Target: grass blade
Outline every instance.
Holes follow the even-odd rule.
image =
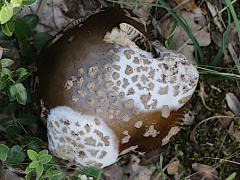
[[[225,49],[229,41],[231,33],[231,15],[229,10],[227,10],[228,14],[228,21],[226,30],[223,35],[223,40],[221,46],[218,51],[216,56],[214,58],[211,64],[211,65],[215,66],[219,65],[221,61],[221,57],[222,57],[224,53],[224,49]]]
[[[236,29],[240,40],[240,25],[239,20],[237,16],[233,6],[230,0],[225,0],[226,3],[229,10],[230,10],[232,17],[234,21],[234,23],[236,27]]]

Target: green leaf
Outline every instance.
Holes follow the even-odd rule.
[[[11,141],[12,141],[19,137],[19,135],[21,135],[23,131],[19,126],[13,125],[11,125],[7,127],[5,131],[6,137]]]
[[[31,150],[27,150],[27,154],[30,160],[34,161],[38,160],[38,153],[36,151],[29,149]]]
[[[88,176],[94,177],[94,180],[100,180],[102,172],[102,169],[98,167],[88,167],[84,168],[81,172],[81,174],[84,174]]]
[[[9,151],[7,160],[6,161],[7,164],[14,167],[18,166],[21,162],[23,162],[25,158],[25,154],[22,150],[22,148],[18,145],[14,145],[16,146],[11,147]]]
[[[235,173],[237,172],[234,172],[225,179],[227,180],[234,180],[237,174]]]
[[[39,152],[39,155],[48,155],[48,150],[43,150]]]
[[[14,85],[10,87],[9,90],[9,98],[11,102],[15,100],[16,100],[17,92],[17,87],[16,89],[15,85]]]
[[[40,165],[38,161],[33,161],[29,164],[29,168],[33,169],[39,166]]]
[[[31,34],[31,30],[28,24],[24,21],[20,19],[17,19],[15,23],[15,32],[18,39],[19,40],[25,40],[29,37],[30,37]]]
[[[20,7],[14,7],[13,12],[13,16],[12,20],[14,17],[14,22],[16,20],[16,16],[22,11],[22,8]]]
[[[24,56],[30,58],[32,58],[36,56],[35,51],[33,47],[28,40],[19,40],[21,41],[17,41],[19,42],[20,50],[20,51],[23,57]]]
[[[4,76],[0,76],[0,91],[4,90],[7,86],[8,84],[8,76],[6,75],[2,75]]]
[[[56,166],[52,166],[47,170],[46,175],[47,175],[49,180],[62,180],[64,177],[63,172],[55,167]]]
[[[38,119],[39,121],[38,117],[32,114],[22,114],[17,117],[17,121],[21,124],[26,126],[30,126],[35,125],[36,122],[37,124]],[[30,149],[32,149],[31,147]]]
[[[4,58],[0,60],[0,63],[2,67],[7,68],[5,67],[10,67],[14,62],[12,59],[6,58]]]
[[[0,144],[0,161],[6,161],[9,149],[6,145],[2,144]]]
[[[17,83],[16,85],[15,83],[16,90],[17,88],[17,93],[16,98],[18,103],[24,105],[26,104],[27,100],[27,93],[26,89],[23,85],[22,83]]]
[[[40,165],[36,167],[36,171],[37,175],[38,178],[42,176],[44,169],[43,164],[38,164]]]
[[[25,177],[26,180],[31,180],[32,178],[31,179],[32,175],[32,171],[28,173],[27,174]]]
[[[52,157],[51,155],[46,154],[42,154],[40,155],[39,156],[39,162],[43,164],[46,164],[51,161]]]
[[[25,6],[31,6],[37,1],[35,0],[22,0],[22,4]]]
[[[10,3],[15,7],[20,7],[22,3],[22,0],[11,0]]]
[[[39,17],[37,15],[33,14],[27,14],[29,15],[25,15],[21,20],[22,20],[28,25],[31,30],[32,31],[33,31],[39,22]]]
[[[35,169],[30,168],[29,165],[28,165],[25,170],[26,173],[28,174],[34,170]]]
[[[2,68],[2,74],[7,76],[8,77],[12,77],[12,71],[10,71],[10,70],[6,68]]]
[[[18,78],[16,82],[21,82],[25,80],[29,75],[31,75],[27,70],[27,69],[20,67],[22,68],[20,68],[16,70],[16,75],[17,73]]]
[[[11,37],[15,29],[15,25],[13,19],[12,19],[6,23],[2,25],[2,29],[5,35],[9,37]]]
[[[46,32],[39,32],[41,33],[37,33],[34,37],[33,43],[35,48],[40,51],[52,37],[51,35],[50,35]]]
[[[21,139],[21,143],[26,146],[27,146],[28,149],[39,150],[43,144],[42,140],[38,138],[29,136],[26,136]]]
[[[5,24],[7,22],[12,18],[13,14],[13,6],[10,4],[6,5],[6,4],[2,6],[0,12],[0,20],[1,24]]]

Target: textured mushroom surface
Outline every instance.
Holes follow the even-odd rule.
[[[41,54],[39,64],[40,90],[43,101],[50,112],[47,123],[48,127],[49,149],[56,156],[81,165],[98,165],[102,167],[108,166],[116,161],[118,154],[122,154],[137,148],[141,151],[151,150],[167,143],[171,137],[177,133],[182,123],[183,113],[182,107],[191,97],[196,87],[198,80],[198,73],[195,67],[188,62],[184,56],[161,47],[158,42],[148,36],[143,25],[129,17],[124,10],[110,8],[101,11],[89,17],[68,30],[50,43]],[[109,143],[104,145],[104,139]]]

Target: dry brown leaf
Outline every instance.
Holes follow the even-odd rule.
[[[135,155],[131,155],[129,164],[128,165],[123,167],[123,170],[124,174],[128,174],[130,176],[124,179],[131,180],[150,180],[151,176],[153,172],[150,170],[148,166],[143,166],[139,165],[140,161],[140,159]]]
[[[23,178],[19,176],[15,173],[10,170],[4,169],[1,171],[0,172],[0,180],[25,180]]]
[[[236,124],[238,123],[233,122],[232,123],[229,129],[229,133],[230,137],[236,141],[236,142],[240,143],[240,127]]]
[[[114,164],[106,168],[104,168],[104,170],[103,175],[105,180],[121,180],[122,178],[123,173],[122,172],[120,168],[121,167],[119,167],[115,164]]]
[[[151,6],[149,5],[131,5],[125,4],[123,5],[122,6],[122,7],[132,10],[134,14],[136,14],[140,19],[141,17],[144,21],[148,20],[150,14],[151,8]],[[150,4],[154,2],[154,0],[128,0],[128,2],[139,2],[148,3]]]
[[[216,168],[213,167],[208,165],[197,163],[196,163],[192,164],[192,166],[193,170],[197,172],[197,174],[195,176],[191,177],[191,180],[195,179],[198,178],[196,179],[212,180],[217,180],[218,178],[218,173],[216,169]]]
[[[167,156],[168,150],[169,149],[165,149],[161,148],[160,149],[156,149],[150,152],[148,152],[145,154],[144,155],[141,160],[139,164],[143,166],[146,166],[154,163],[159,162],[159,160],[161,155],[166,156]]]
[[[208,46],[211,42],[210,34],[207,30],[206,28],[202,28],[202,26],[206,21],[200,8],[195,8],[193,12],[181,11],[180,15],[186,20],[200,46]],[[191,41],[188,36],[184,29],[179,26],[178,26],[176,30],[175,34],[173,38],[173,45],[172,49],[176,50],[180,53],[184,54],[191,63],[196,64],[195,57],[194,59],[193,52],[194,48]],[[170,17],[159,24],[159,30],[164,39],[167,39],[173,28],[173,24],[174,22],[173,18]],[[198,23],[195,21],[199,19]]]
[[[174,157],[174,158],[170,160],[170,162],[167,166],[167,172],[169,175],[173,175],[175,179],[180,179],[184,172],[184,168],[183,167],[180,163],[180,162],[178,158]]]
[[[188,0],[190,1],[185,4],[184,5],[184,9],[188,11],[193,11],[196,7],[195,1],[193,0]],[[178,5],[185,2],[187,0],[175,0]]]
[[[218,13],[216,8],[210,1],[206,0],[206,3],[209,10],[212,16],[213,18],[214,16],[213,20],[215,24],[218,28],[220,32],[223,32],[223,28],[219,18],[221,16],[218,16]]]
[[[226,100],[227,104],[231,111],[237,115],[240,115],[240,103],[237,97],[232,93],[227,93],[226,96]]]

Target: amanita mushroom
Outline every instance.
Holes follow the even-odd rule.
[[[158,147],[167,143],[172,135],[176,134],[183,121],[183,112],[181,108],[191,97],[196,87],[198,80],[198,73],[195,67],[188,62],[183,55],[178,54],[162,47],[148,36],[143,25],[129,16],[125,10],[113,8],[108,8],[99,11],[66,31],[58,39],[54,39],[43,51],[40,58],[39,67],[40,86],[41,96],[45,105],[50,111],[47,120],[49,147],[50,151],[57,157],[68,160],[77,165],[97,165],[103,168],[116,162],[118,156],[136,148],[140,151],[147,151]]]

